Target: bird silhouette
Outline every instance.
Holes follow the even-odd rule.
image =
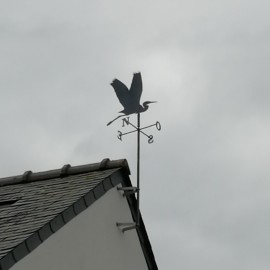
[[[153,103],[155,103],[155,101],[145,101],[141,106],[140,104],[140,100],[142,92],[142,82],[141,73],[134,73],[131,85],[130,90],[126,87],[127,86],[117,79],[114,79],[112,83],[111,84],[114,89],[117,96],[120,102],[123,105],[124,109],[118,113],[122,113],[124,114],[120,115],[108,123],[107,126],[109,125],[119,118],[128,115],[135,113],[140,113],[144,112],[149,108],[148,104]]]

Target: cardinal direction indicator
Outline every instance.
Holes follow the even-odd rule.
[[[129,121],[129,117],[127,118],[123,118],[122,121],[122,127],[125,127],[126,125],[130,125],[135,129],[124,133],[120,131],[118,131],[118,133],[117,138],[121,141],[122,141],[122,137],[129,134],[136,132],[139,132],[148,138],[148,143],[150,144],[154,142],[153,137],[153,135],[149,135],[147,134],[143,131],[141,131],[149,128],[155,126],[158,131],[162,130],[161,129],[161,125],[160,122],[157,121],[155,124],[150,125],[141,128],[137,127]]]
[[[157,102],[153,101],[144,101],[140,106],[140,100],[142,92],[142,82],[141,73],[134,73],[130,89],[127,88],[126,85],[117,79],[114,79],[111,85],[114,88],[117,98],[124,108],[117,117],[110,121],[107,125],[108,126],[114,122],[121,117],[122,123],[122,128],[129,127],[133,127],[133,129],[129,131],[125,132],[118,130],[117,137],[122,142],[123,137],[129,134],[137,132],[137,187],[122,187],[117,189],[125,196],[133,196],[136,192],[137,205],[136,214],[133,218],[133,222],[117,222],[116,225],[124,232],[129,230],[138,228],[140,225],[140,159],[140,140],[141,134],[148,138],[148,143],[151,144],[155,141],[153,135],[149,135],[144,131],[147,129],[155,126],[158,131],[162,130],[161,129],[161,125],[158,121],[154,124],[142,127],[140,125],[140,115],[144,112],[149,109],[149,104]],[[131,123],[129,115],[137,113],[137,124],[135,125]]]
[[[129,117],[125,117],[127,118],[123,118],[122,121],[122,127],[125,127],[125,125],[129,125],[130,124],[129,119]]]

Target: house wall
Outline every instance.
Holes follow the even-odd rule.
[[[128,222],[132,221],[130,210],[126,199],[115,187],[106,193],[93,204],[73,219],[34,250],[10,269],[15,270],[30,270],[34,269],[45,270],[91,270],[104,270],[108,269],[113,270],[135,270],[137,269],[144,270],[148,269],[139,241],[136,231],[132,230],[128,231],[123,234],[116,225],[116,222]]]

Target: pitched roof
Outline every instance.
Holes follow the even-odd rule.
[[[4,270],[8,269],[18,261],[24,257],[73,218],[88,207],[110,189],[120,183],[124,186],[132,186],[129,177],[130,171],[126,160],[121,160],[111,161],[105,158],[102,162],[98,163],[79,166],[64,165],[61,169],[37,173],[27,171],[23,175],[5,178],[0,179],[0,270]],[[149,269],[157,269],[154,257],[148,237],[142,219],[140,225],[137,229],[136,228]],[[131,212],[134,219],[136,215],[136,200],[134,195],[127,197]]]

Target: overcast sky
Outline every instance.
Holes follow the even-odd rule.
[[[113,79],[117,78],[129,86],[134,72],[141,71],[144,89],[141,100],[157,100],[142,116],[142,126],[160,121],[162,128],[160,132],[153,128],[146,131],[154,136],[154,144],[148,144],[146,138],[142,137],[141,209],[159,269],[212,270],[265,270],[270,268],[270,183],[269,179],[270,135],[269,101],[270,39],[269,0],[228,0],[224,1],[204,0],[161,1],[147,0],[130,1],[126,0],[75,0],[0,0],[0,119],[1,123],[0,144],[0,167],[1,177],[22,174],[25,170],[39,171],[60,168],[65,164],[78,165],[98,162],[107,157],[111,159],[127,158],[132,171],[133,184],[136,176],[136,135],[125,136],[122,143],[116,139],[117,130],[121,128],[121,120],[107,127],[106,123],[115,117],[122,108],[110,84]]]

